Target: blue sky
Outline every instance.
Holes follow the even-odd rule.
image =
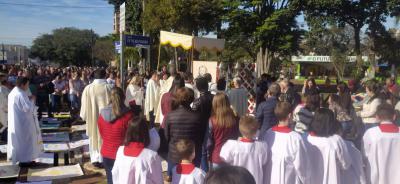
[[[21,44],[29,46],[31,45],[33,39],[42,34],[51,32],[51,30],[62,27],[75,27],[79,28],[92,29],[97,33],[101,35],[112,33],[113,29],[113,6],[108,4],[106,0],[0,0],[0,37],[0,43],[11,44]],[[1,3],[8,3],[27,4],[42,5],[57,6],[57,7],[49,7],[13,5],[6,5]],[[102,7],[100,8],[68,8],[58,7],[59,6],[88,7]]]
[[[0,0],[0,39],[0,43],[11,44],[20,44],[29,46],[32,44],[32,40],[42,34],[51,32],[51,30],[62,27],[75,27],[79,28],[92,29],[97,33],[101,35],[105,35],[111,33],[113,30],[113,6],[108,4],[106,0]],[[387,28],[395,27],[400,28],[400,25],[395,26],[393,18],[388,18],[388,20],[385,24]],[[306,26],[304,19],[301,15],[297,20],[301,24]],[[63,8],[58,6],[72,7],[100,7],[98,8]],[[51,7],[29,6],[29,4],[40,5],[56,6],[58,7]],[[19,5],[6,5],[1,3],[28,4],[27,6]]]

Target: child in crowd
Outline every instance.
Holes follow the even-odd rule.
[[[177,153],[181,157],[181,161],[180,164],[177,164],[172,171],[172,184],[202,184],[204,180],[205,176],[205,172],[200,169],[195,167],[196,166],[192,163],[195,157],[195,146],[194,142],[186,139],[181,139],[183,140],[179,140],[176,144]]]
[[[149,132],[147,125],[143,116],[134,117],[133,122],[130,122],[126,133],[124,146],[119,147],[113,169],[112,170],[113,184],[129,184],[133,183],[138,184],[162,184],[163,182],[161,162],[161,159],[156,152],[146,148],[150,143],[150,139]]]
[[[256,184],[254,178],[248,170],[242,167],[224,165],[208,173],[205,180],[205,184]]]
[[[268,152],[269,152],[267,143],[258,141],[253,138],[255,137],[259,126],[259,124],[254,117],[246,115],[240,119],[239,126],[239,130],[242,136],[237,140],[228,140],[221,149],[220,156],[223,162],[231,165],[245,167],[253,176],[257,184],[262,184],[267,182],[263,180],[266,167],[268,160]]]
[[[265,172],[267,174],[265,183],[278,184],[292,183],[294,184],[299,182],[304,183],[310,183],[309,179],[308,166],[309,166],[305,144],[300,134],[291,130],[289,127],[289,120],[291,117],[291,105],[287,102],[278,102],[274,111],[275,115],[279,122],[279,123],[267,131],[263,137],[263,141],[267,142],[271,149],[271,159],[268,163]]]
[[[301,133],[305,133],[307,132],[312,121],[314,116],[314,112],[320,107],[320,96],[317,94],[311,94],[305,96],[305,100],[304,104],[300,104],[294,109],[293,114],[293,119],[295,122],[295,126],[294,130],[297,132]]]
[[[399,175],[400,165],[400,132],[398,126],[394,124],[395,117],[395,112],[392,106],[385,103],[378,106],[376,114],[376,118],[380,124],[379,126],[368,129],[365,133],[363,137],[363,153],[366,159],[366,173],[368,182],[372,184],[392,184],[399,183],[400,179],[400,173]]]
[[[307,154],[311,160],[309,170],[311,173],[311,177],[309,181],[310,184],[321,184],[344,183],[349,183],[346,181],[341,181],[343,173],[353,164],[345,142],[340,136],[336,135],[340,128],[340,124],[336,120],[332,111],[325,108],[320,108],[315,113],[313,121],[311,123],[309,136],[307,136],[308,146]]]

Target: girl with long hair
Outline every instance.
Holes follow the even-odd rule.
[[[103,141],[101,149],[101,154],[103,158],[103,162],[107,177],[108,183],[111,184],[112,182],[112,176],[111,171],[113,167],[116,157],[118,148],[122,145],[124,140],[127,128],[130,121],[134,117],[133,111],[130,111],[124,104],[125,97],[124,93],[122,89],[118,87],[114,87],[111,92],[111,101],[110,105],[100,110],[100,114],[98,120],[98,125],[100,134]]]
[[[212,103],[212,114],[209,120],[208,150],[209,150],[210,159],[213,168],[217,168],[222,161],[219,155],[222,147],[228,139],[236,139],[239,133],[238,130],[238,119],[235,115],[234,111],[232,109],[230,104],[229,99],[224,93],[218,92],[214,97]]]

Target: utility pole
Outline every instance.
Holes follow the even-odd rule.
[[[94,39],[94,33],[92,29],[91,30],[91,65],[94,66],[94,53],[93,49],[95,40]]]
[[[2,43],[2,60],[4,63],[5,59],[5,54],[4,43]]]

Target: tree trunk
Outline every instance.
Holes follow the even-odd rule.
[[[261,47],[260,46],[259,51],[257,54],[257,58],[256,62],[257,66],[257,77],[259,77],[263,74],[265,73],[269,73],[270,67],[273,57],[272,53],[266,48],[265,49]]]
[[[361,53],[360,32],[360,28],[356,27],[354,27],[354,34],[355,48],[356,60],[357,68],[357,72],[359,75],[362,71],[362,67],[363,63]]]

